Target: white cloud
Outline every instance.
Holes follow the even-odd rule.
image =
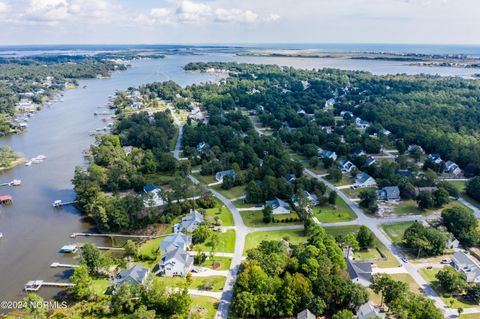
[[[68,7],[68,2],[65,0],[31,0],[26,12],[26,16],[31,20],[36,21],[44,21],[51,24],[55,24],[62,20],[66,20],[69,16]]]
[[[0,2],[0,14],[4,14],[8,12],[9,12],[10,8],[6,3],[2,2]]]
[[[255,13],[250,10],[243,11],[239,9],[227,9],[217,8],[214,13],[216,21],[224,23],[234,22],[243,23],[252,23],[256,22],[258,18],[258,14]]]
[[[189,1],[182,1],[180,5],[175,12],[178,20],[181,22],[190,23],[197,23],[209,18],[212,13],[212,8],[205,4],[201,3],[197,3]]]

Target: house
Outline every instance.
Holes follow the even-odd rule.
[[[447,241],[446,248],[449,249],[453,249],[455,250],[459,248],[460,244],[458,240],[454,237],[453,236]]]
[[[271,206],[273,210],[272,213],[273,215],[284,214],[289,214],[291,213],[291,209],[290,205],[286,202],[280,199],[276,198],[275,200],[266,201],[265,204],[265,206],[269,205]]]
[[[466,281],[470,283],[474,282],[475,283],[480,283],[480,268],[473,260],[470,256],[461,251],[457,251],[453,254],[452,261],[453,265],[455,269],[459,272],[466,274]]]
[[[461,174],[461,170],[457,164],[452,161],[448,160],[445,164],[445,173],[449,173],[454,175],[458,175]]]
[[[344,174],[346,173],[350,173],[355,166],[354,164],[347,160],[341,160],[337,166]]]
[[[413,176],[413,173],[411,171],[407,170],[402,170],[398,169],[397,171],[396,169],[396,174],[406,178],[409,178]]]
[[[400,191],[398,187],[396,186],[388,186],[376,191],[378,200],[385,201],[396,201],[400,200]]]
[[[162,254],[165,254],[169,252],[178,248],[181,248],[186,251],[191,246],[192,242],[192,238],[189,236],[181,232],[178,232],[173,234],[169,235],[161,242],[160,247]]]
[[[382,134],[386,136],[389,136],[393,133],[392,132],[386,129],[383,129],[381,132]]]
[[[320,154],[320,157],[321,159],[328,158],[332,159],[334,162],[337,158],[337,154],[336,153],[329,150],[322,150]]]
[[[299,319],[316,319],[316,316],[308,309],[306,309],[298,313],[296,318]]]
[[[301,109],[297,111],[297,114],[302,115],[306,115],[306,111],[303,109]]]
[[[368,167],[376,163],[376,158],[375,158],[372,156],[368,156],[366,160],[365,165],[367,165],[367,167]]]
[[[420,193],[425,192],[432,193],[439,189],[436,187],[415,187],[415,196],[418,196]]]
[[[325,107],[327,108],[330,107],[333,107],[335,103],[336,102],[334,98],[332,98],[328,99],[325,103]]]
[[[407,149],[409,153],[414,152],[412,151],[419,150],[423,155],[425,152],[421,146],[413,144],[409,145]]]
[[[129,269],[125,269],[119,272],[116,276],[114,280],[114,286],[117,286],[127,282],[135,286],[141,285],[145,285],[147,281],[148,277],[150,273],[150,269],[139,265],[135,265]]]
[[[191,270],[193,266],[194,258],[187,253],[187,252],[180,247],[171,251],[164,255],[158,265],[158,271],[154,274],[158,274],[169,277],[178,276],[184,276],[188,274]]]
[[[354,157],[358,157],[366,155],[366,152],[364,150],[358,149],[354,151],[353,154]]]
[[[362,305],[361,305],[357,311],[357,319],[365,319],[382,318],[386,318],[386,317],[385,313],[381,313],[378,309],[368,302]]]
[[[303,88],[303,90],[307,90],[310,86],[310,83],[308,81],[304,80],[301,81]]]
[[[333,130],[334,129],[330,126],[322,126],[321,129],[327,134],[332,134]]]
[[[433,154],[429,154],[428,159],[429,160],[435,163],[436,164],[440,164],[442,161],[440,154],[436,153],[431,153]]]
[[[204,222],[204,218],[202,214],[196,211],[197,210],[190,209],[190,213],[187,216],[183,217],[181,223],[177,224],[174,225],[174,232],[179,232],[183,230],[187,232],[192,232],[200,225]]]
[[[296,180],[296,176],[293,174],[287,174],[285,177],[285,178],[288,183],[292,183]]]
[[[345,258],[347,265],[347,271],[352,281],[352,282],[361,284],[361,285],[366,287],[370,286],[372,278],[372,267],[370,262],[361,262],[355,261],[349,258]]]
[[[369,122],[361,119],[362,118],[357,117],[355,120],[355,125],[356,123],[357,128],[365,129],[369,127]]]
[[[317,196],[307,191],[303,191],[303,198],[307,201],[309,206],[315,206],[319,205],[319,201]],[[299,205],[297,196],[293,196],[292,199],[295,205]]]
[[[122,146],[123,153],[124,151],[125,156],[127,156],[133,151],[133,147],[131,146],[124,146],[123,148]]]
[[[340,117],[341,115],[344,119],[347,118],[353,118],[354,116],[352,112],[348,111],[341,111],[340,113]]]
[[[230,177],[235,178],[237,175],[234,170],[225,170],[216,173],[215,177],[218,182],[223,182],[223,178],[226,176],[232,176]]]
[[[376,182],[374,179],[374,178],[363,172],[361,172],[357,174],[355,180],[355,185],[359,187],[363,187],[376,186]]]
[[[206,142],[202,141],[203,142],[198,143],[196,147],[197,152],[201,153],[202,154],[206,151],[207,147],[208,146]]]
[[[143,202],[145,207],[157,207],[162,206],[166,203],[165,202],[162,196],[160,187],[159,187],[155,185],[151,184],[144,187],[144,193],[145,193]]]

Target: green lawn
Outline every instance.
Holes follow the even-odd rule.
[[[350,185],[355,183],[353,179],[354,178],[351,178],[349,174],[346,174],[342,175],[342,180],[336,182],[332,182],[334,185],[339,186]]]
[[[429,269],[423,268],[418,271],[424,279],[431,284],[433,288],[437,291],[443,301],[449,306],[456,308],[460,307],[465,308],[478,307],[478,305],[469,303],[460,296],[445,297],[443,292],[436,279],[435,276],[442,268],[437,268]],[[449,265],[445,267],[450,267]]]
[[[144,176],[145,178],[145,184],[153,184],[159,186],[171,184],[177,178],[179,178],[174,175],[156,174],[149,174]]]
[[[191,284],[187,287],[186,278],[182,277],[155,277],[155,281],[156,280],[162,283],[167,287],[177,287],[182,288],[186,287],[192,289],[212,291],[217,291],[222,290],[225,284],[226,277],[220,276],[198,277],[192,276],[192,280]]]
[[[242,196],[245,195],[245,185],[236,186],[228,190],[223,189],[221,184],[212,187],[213,189],[217,191],[224,196],[229,199],[234,199]]]
[[[402,273],[400,274],[391,275],[394,280],[400,281],[405,283],[409,286],[410,290],[411,291],[421,295],[422,291],[421,289],[411,276],[407,273]]]
[[[215,252],[233,253],[235,248],[235,230],[228,230],[225,232],[216,232],[218,235],[218,244],[215,250]],[[212,249],[212,242],[210,237],[205,243],[195,245],[192,249],[196,251],[200,249],[201,250],[206,253],[210,252]]]
[[[376,187],[362,187],[364,188],[350,189],[352,188],[341,189],[342,192],[352,199],[360,198],[359,197],[359,195],[361,191],[371,189],[376,189]]]
[[[294,244],[300,244],[306,242],[307,238],[304,234],[304,232],[301,228],[297,230],[281,230],[262,232],[257,232],[251,233],[246,236],[244,253],[249,249],[257,247],[259,243],[265,240],[275,240],[288,239],[288,241]]]
[[[212,183],[216,183],[217,181],[214,176],[210,175],[203,176],[198,173],[192,173],[192,177],[193,176],[199,180],[202,183],[207,185]]]
[[[207,218],[212,220],[213,223],[215,216],[218,216],[222,222],[222,226],[234,226],[234,222],[233,217],[231,213],[228,208],[224,206],[222,202],[221,202],[217,199],[215,199],[215,206],[214,208],[206,209],[205,211],[205,215]]]
[[[92,288],[95,295],[98,296],[103,296],[105,291],[112,285],[112,282],[110,280],[106,279],[95,279],[91,285]]]
[[[148,240],[139,246],[138,251],[140,256],[144,256],[145,259],[149,259],[154,260],[158,259],[160,257],[160,253],[159,251],[160,243],[166,238],[154,238],[156,239],[152,239]]]
[[[452,185],[460,192],[458,193],[463,193],[465,190],[466,185],[466,181],[447,181],[447,183]]]
[[[314,214],[320,222],[325,223],[340,222],[354,220],[356,217],[356,215],[350,207],[346,204],[344,200],[337,196],[336,203],[335,207],[331,205],[327,204],[320,206],[313,207],[312,210]]]
[[[256,204],[252,203],[245,203],[243,199],[233,200],[232,202],[236,208],[250,208],[258,206],[263,206],[263,203]]]
[[[212,319],[214,318],[218,307],[219,302],[216,298],[203,296],[196,296],[192,295],[191,297],[192,301],[190,309],[193,318],[197,318]],[[194,315],[192,314],[197,314],[198,312],[199,316]]]
[[[463,314],[458,318],[463,319],[480,319],[480,314],[476,313],[472,314]]]
[[[200,266],[208,268],[215,270],[229,270],[230,268],[231,263],[231,259],[227,257],[213,256],[207,258],[203,263],[198,266]],[[214,268],[214,263],[216,267],[218,264],[218,267]],[[207,255],[208,256],[208,252]]]
[[[398,223],[393,223],[381,225],[386,234],[389,236],[393,243],[398,244],[400,243],[403,238],[403,235],[405,231],[409,226],[413,224],[413,222],[402,222]]]
[[[270,223],[263,223],[263,214],[261,210],[255,211],[240,211],[241,216],[246,226],[251,227],[258,227],[277,226],[281,226],[298,224],[302,224],[302,221],[294,222],[284,222],[285,219],[290,218],[298,219],[300,217],[294,212],[289,213],[291,214],[286,214],[274,215],[275,220],[281,221],[280,222]]]
[[[422,214],[427,215],[435,212],[454,207],[461,207],[471,211],[469,208],[457,201],[452,201],[446,205],[441,208],[436,208],[427,210],[423,210],[419,209],[417,203],[413,200],[407,200],[405,201],[401,201],[395,209],[394,212],[398,215],[420,215]]]

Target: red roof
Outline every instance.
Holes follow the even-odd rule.
[[[0,196],[0,201],[6,201],[10,200],[11,202],[12,198],[12,197],[8,195],[4,195],[6,196]]]

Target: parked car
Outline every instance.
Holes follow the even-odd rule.
[[[442,259],[440,263],[443,264],[449,264],[450,262],[450,260],[446,259]]]
[[[408,263],[408,261],[406,257],[402,257],[401,259],[404,263]]]

